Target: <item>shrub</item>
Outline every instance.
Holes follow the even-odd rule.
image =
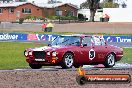
[[[20,18],[19,20],[19,24],[22,24],[24,20],[24,18]]]
[[[85,16],[84,18],[83,14],[78,14],[78,20],[81,21],[85,21]]]
[[[77,17],[75,16],[61,16],[60,19],[63,20],[77,20]]]
[[[47,18],[51,20],[58,20],[59,18],[59,16],[48,16]]]
[[[53,20],[59,20],[57,19],[64,20],[77,20],[77,17],[75,16],[49,16],[48,19]]]
[[[42,17],[32,16],[30,15],[24,18],[25,20],[28,19],[35,20],[40,19],[38,20],[43,20],[44,22],[48,20],[47,19]]]

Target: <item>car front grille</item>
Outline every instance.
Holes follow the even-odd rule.
[[[35,59],[45,59],[46,57],[46,52],[42,51],[35,51],[33,52]]]

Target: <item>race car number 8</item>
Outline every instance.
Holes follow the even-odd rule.
[[[89,59],[92,60],[93,60],[95,56],[95,52],[92,48],[89,52]]]

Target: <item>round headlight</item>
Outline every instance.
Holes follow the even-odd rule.
[[[32,53],[33,52],[29,51],[29,55],[32,55]]]
[[[50,52],[46,52],[48,53],[46,54],[50,56]]]
[[[26,50],[24,53],[25,56],[28,56],[28,52]]]
[[[52,52],[52,56],[57,56],[57,52]]]

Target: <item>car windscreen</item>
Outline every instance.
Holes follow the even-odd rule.
[[[72,45],[79,46],[80,44],[80,39],[81,41],[80,37],[76,36],[60,36],[56,38],[51,44],[52,46],[63,45]]]

